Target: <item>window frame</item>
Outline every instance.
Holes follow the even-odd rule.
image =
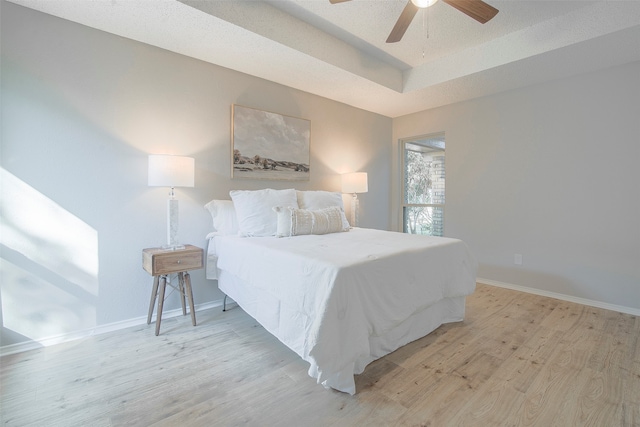
[[[442,236],[446,236],[446,223],[444,219],[445,215],[446,193],[446,145],[443,147],[429,146],[432,148],[442,148],[445,153],[444,169],[445,171],[445,203],[439,204],[435,203],[425,204],[421,204],[407,203],[405,199],[406,191],[406,181],[405,177],[406,171],[406,158],[405,153],[407,144],[416,144],[417,141],[440,138],[446,142],[445,132],[434,133],[406,138],[400,138],[399,143],[400,177],[400,199],[398,221],[398,230],[405,233],[405,209],[409,207],[433,207],[442,209]]]

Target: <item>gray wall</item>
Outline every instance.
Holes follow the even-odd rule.
[[[628,65],[430,110],[394,119],[393,140],[444,131],[446,135],[446,189],[445,235],[464,239],[470,245],[480,262],[478,277],[636,309],[640,307],[640,62]],[[392,224],[397,224],[399,195],[395,190],[392,196],[396,208],[392,213]],[[523,254],[523,264],[518,266],[513,263],[515,253]],[[392,189],[397,189],[399,172],[396,168]],[[395,166],[398,156],[397,142],[393,151]]]
[[[163,153],[196,157],[196,187],[175,189],[180,203],[180,240],[205,247],[205,235],[210,231],[210,218],[202,205],[214,198],[227,198],[230,189],[286,188],[340,190],[340,172],[369,171],[369,193],[361,195],[361,226],[386,229],[389,224],[391,119],[283,86],[69,22],[2,1],[2,75],[2,210],[1,281],[2,313],[2,345],[82,331],[146,316],[152,279],[141,269],[141,249],[165,243],[167,189],[147,187],[147,155]],[[311,120],[311,180],[303,183],[230,179],[230,104],[239,104]],[[196,303],[214,302],[222,298],[215,282],[206,280],[203,270],[192,273]],[[168,310],[180,307],[175,294],[167,303]]]
[[[447,184],[446,235],[466,240],[480,261],[479,277],[640,309],[640,121],[640,64],[634,64],[409,115],[392,120],[319,97],[68,22],[1,1],[2,102],[0,293],[2,300],[2,345],[121,324],[146,315],[151,280],[141,268],[141,248],[163,244],[166,234],[165,189],[146,187],[147,155],[156,152],[196,157],[196,188],[179,189],[182,241],[204,246],[211,219],[201,206],[213,198],[226,198],[230,189],[284,188],[293,186],[283,182],[230,180],[230,105],[235,103],[312,120],[312,173],[310,182],[294,184],[299,189],[340,190],[340,172],[368,171],[370,192],[361,196],[361,226],[385,229],[398,224],[398,139],[444,131],[447,139]],[[222,298],[214,282],[205,280],[203,270],[192,273],[196,303],[205,304]],[[523,254],[523,266],[513,265],[513,253]],[[167,302],[168,309],[179,307],[176,297]]]

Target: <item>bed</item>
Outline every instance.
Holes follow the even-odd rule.
[[[207,278],[217,280],[219,288],[245,311],[310,365],[308,373],[321,385],[355,395],[354,374],[361,374],[369,363],[431,332],[444,323],[460,321],[464,319],[465,297],[474,291],[477,265],[466,244],[458,239],[421,236],[370,229],[349,227],[337,197],[319,204],[302,203],[300,192],[294,192],[297,196],[283,212],[273,205],[267,223],[277,223],[262,236],[250,235],[243,226],[242,199],[232,197],[232,201],[218,201],[213,214],[216,231],[209,234],[207,254]],[[292,227],[291,218],[299,214],[304,217],[320,211],[325,219],[324,211],[329,203],[338,203],[334,225],[338,232],[312,233],[301,218]],[[258,211],[283,200],[270,200],[258,210],[253,202],[249,211]],[[315,219],[315,223],[322,223],[325,232],[327,221]],[[225,216],[228,224],[221,224],[221,217]],[[233,210],[238,224],[233,224]],[[321,206],[318,210],[303,208]]]

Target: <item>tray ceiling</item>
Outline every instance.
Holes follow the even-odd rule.
[[[441,1],[418,13],[400,42],[387,45],[385,41],[407,0],[355,0],[333,5],[327,0],[91,0],[8,0],[14,3],[95,28],[259,77],[387,116],[394,117],[546,81],[640,60],[640,1],[520,0],[486,1],[501,11],[484,26]]]

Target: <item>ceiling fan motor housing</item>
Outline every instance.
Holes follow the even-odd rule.
[[[431,6],[437,2],[439,0],[411,0],[412,3],[416,6],[420,8],[426,8]]]

